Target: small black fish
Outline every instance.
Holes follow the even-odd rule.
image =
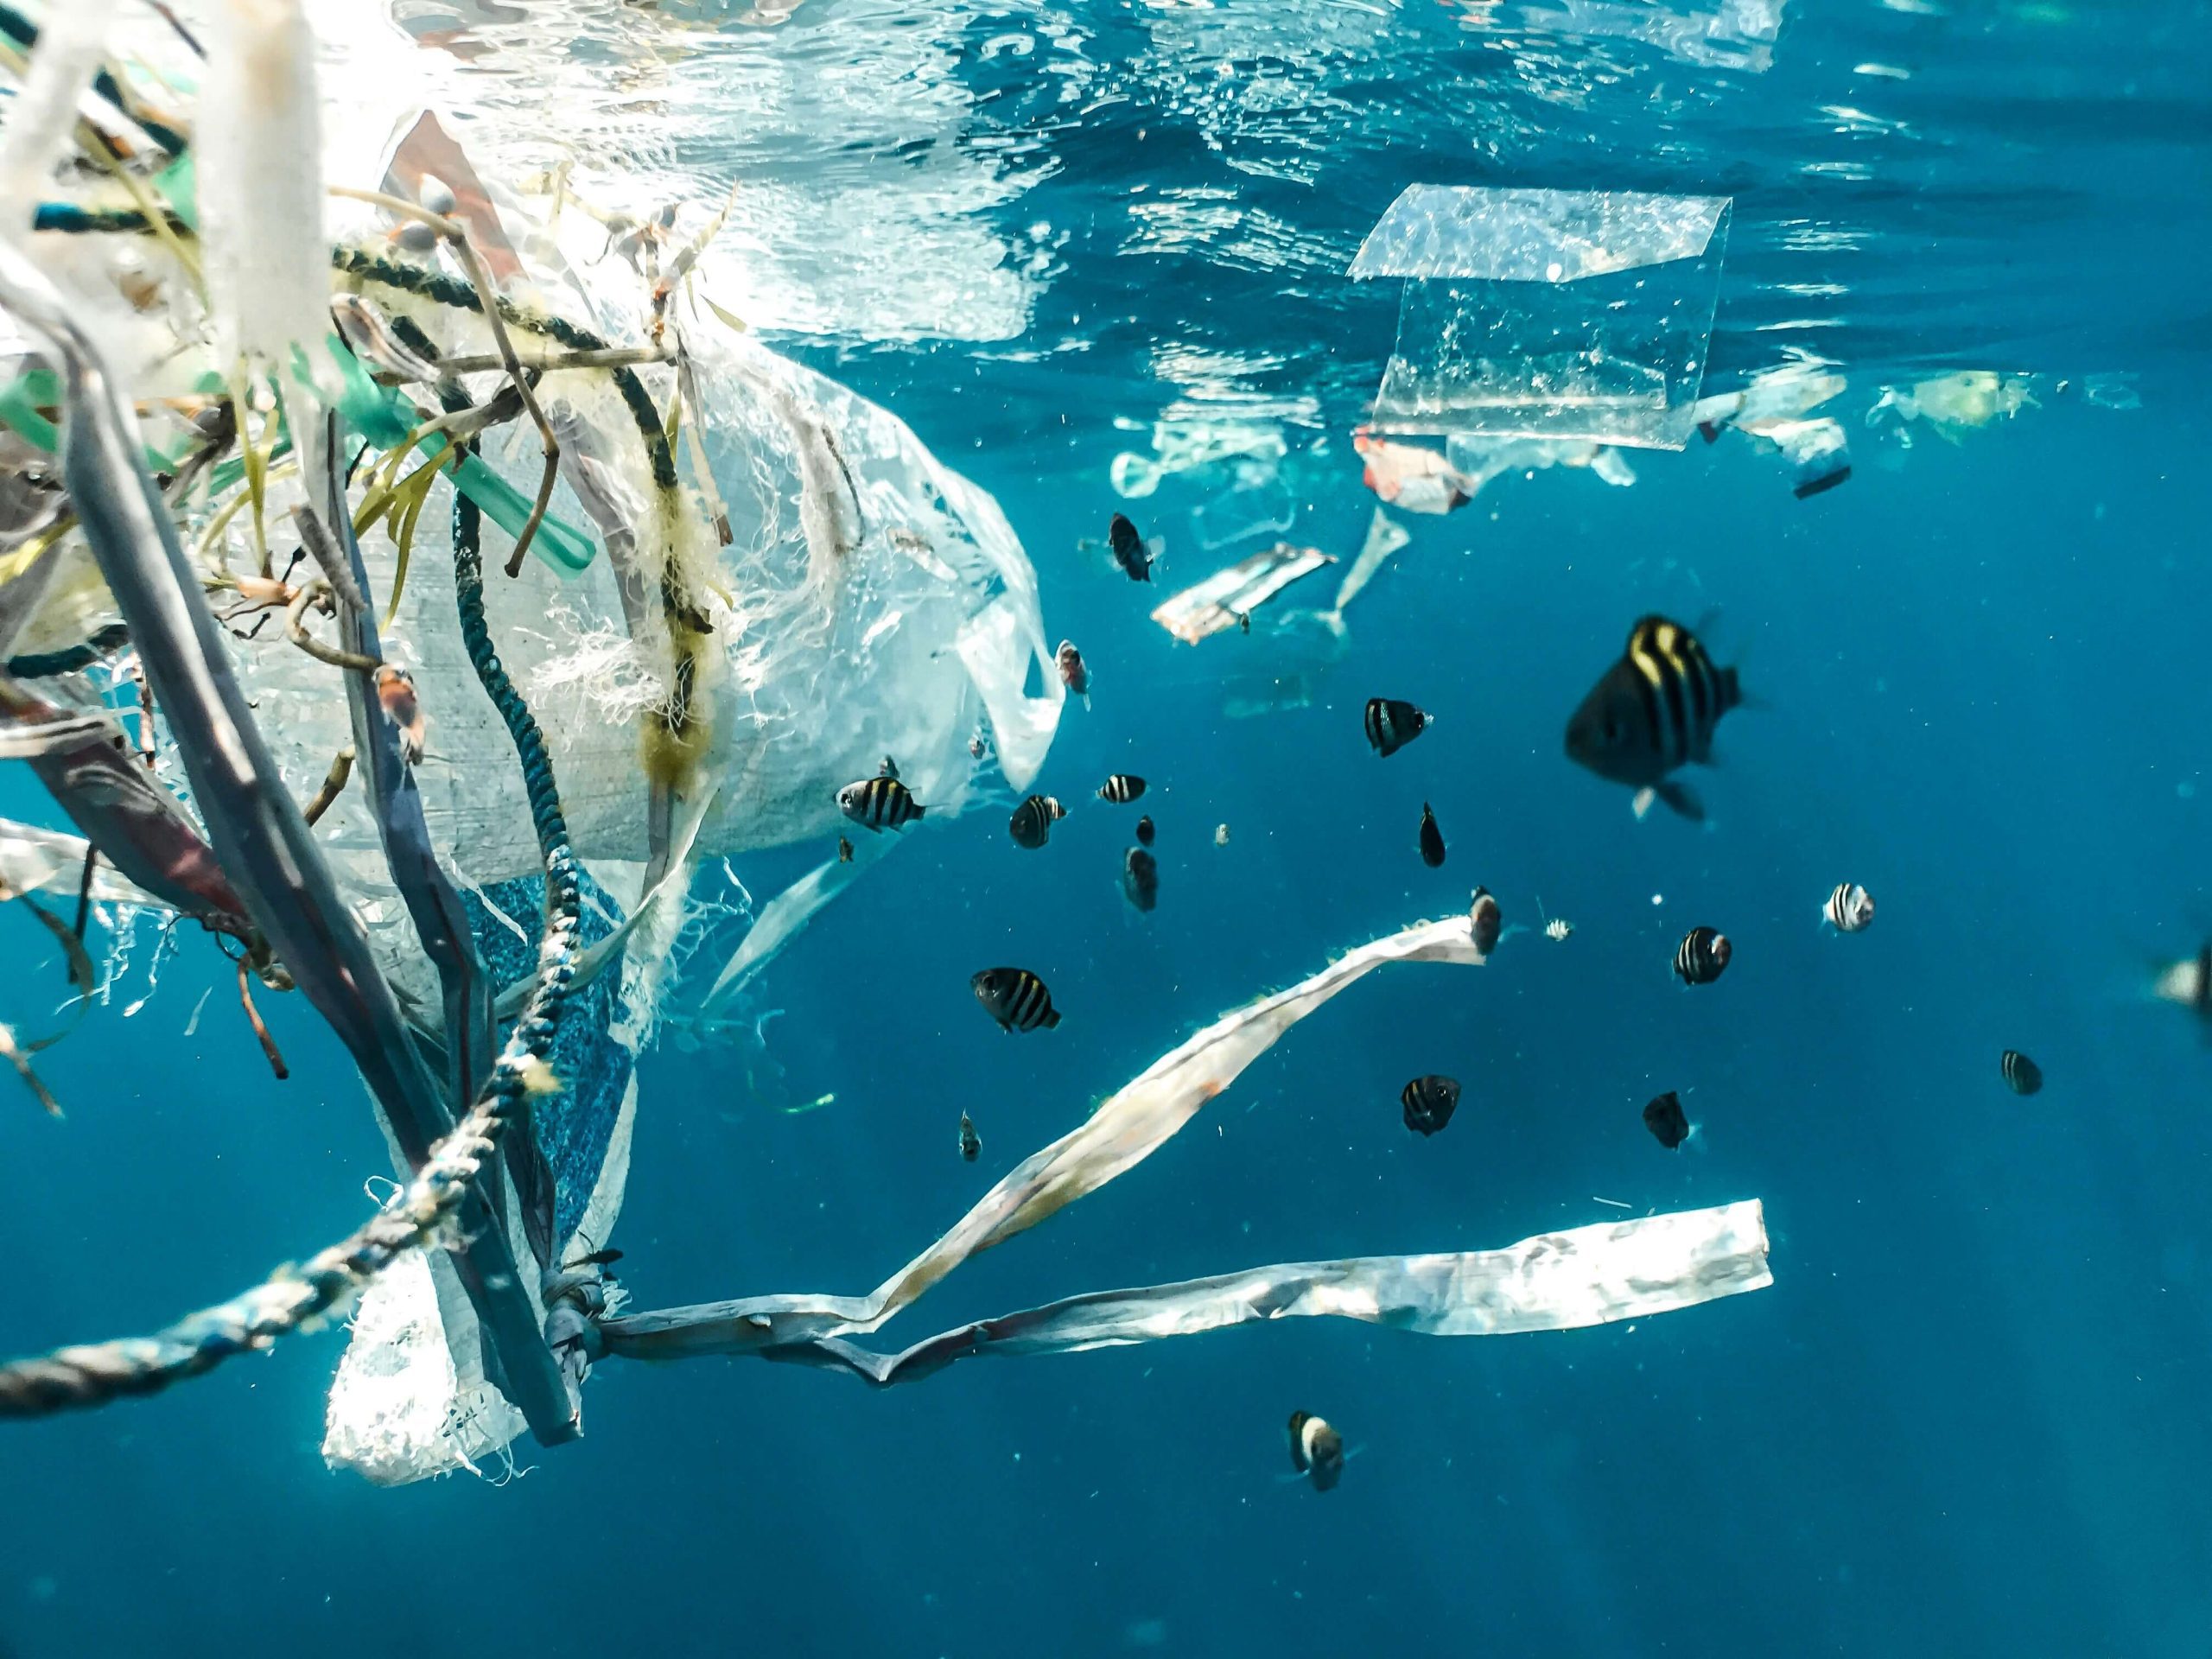
[[[1684,938],[1675,957],[1674,971],[1688,985],[1702,985],[1715,982],[1729,965],[1733,949],[1726,938],[1710,927],[1700,926],[1692,928]]]
[[[1158,555],[1158,544],[1147,541],[1126,516],[1117,512],[1112,518],[1109,527],[1109,547],[1116,563],[1134,581],[1149,582],[1151,565]]]
[[[1676,1093],[1669,1090],[1652,1099],[1643,1110],[1643,1119],[1647,1128],[1662,1146],[1670,1150],[1678,1148],[1689,1135],[1689,1125]]]
[[[895,776],[887,774],[848,785],[838,791],[838,804],[848,817],[874,831],[899,827],[924,817],[926,810]]]
[[[1009,834],[1017,845],[1026,849],[1034,850],[1046,844],[1052,823],[1067,815],[1056,798],[1041,795],[1032,795],[1024,800],[1009,818]]]
[[[1057,1027],[1061,1019],[1042,980],[1026,969],[1002,967],[979,971],[971,977],[971,989],[987,1013],[1007,1033]]]
[[[855,849],[849,837],[841,835],[837,840],[838,858],[840,862],[849,864],[854,861]]]
[[[1637,789],[1638,817],[1655,796],[1687,819],[1702,819],[1702,809],[1694,793],[1666,776],[1686,763],[1709,763],[1714,729],[1719,718],[1743,702],[1736,670],[1718,668],[1690,631],[1659,615],[1647,615],[1636,622],[1622,656],[1607,670],[1575,711],[1566,731],[1567,757],[1601,777]]]
[[[1148,815],[1141,817],[1135,826],[1135,833],[1139,842],[1147,848],[1154,844],[1156,832],[1154,822]]]
[[[2043,1088],[2043,1075],[2037,1064],[2023,1053],[2008,1049],[2000,1057],[2000,1071],[2006,1084],[2016,1095],[2025,1096],[2035,1095]]]
[[[1486,957],[1495,949],[1502,931],[1502,909],[1497,900],[1486,887],[1478,886],[1473,892],[1470,913],[1473,942],[1478,951]]]
[[[1316,1491],[1326,1491],[1337,1486],[1345,1462],[1345,1452],[1339,1432],[1318,1415],[1301,1410],[1294,1412],[1288,1421],[1288,1435],[1293,1468],[1297,1473],[1308,1476]]]
[[[1427,1137],[1446,1127],[1456,1109],[1462,1088],[1458,1081],[1448,1077],[1432,1075],[1414,1078],[1402,1088],[1401,1097],[1406,1128]]]
[[[623,1259],[625,1252],[619,1249],[603,1249],[590,1253],[566,1262],[565,1267],[572,1268],[591,1266],[609,1266]]]
[[[1111,774],[1096,792],[1100,798],[1115,804],[1125,804],[1135,801],[1145,793],[1147,785],[1143,778],[1135,774]]]
[[[1424,863],[1433,868],[1439,868],[1445,862],[1446,850],[1444,841],[1429,804],[1425,801],[1419,834],[1420,850]]]
[[[1129,903],[1140,912],[1151,912],[1156,906],[1159,883],[1157,861],[1154,855],[1141,847],[1128,849],[1125,857],[1123,888]]]
[[[1430,722],[1430,717],[1410,702],[1395,699],[1370,698],[1366,704],[1363,721],[1366,737],[1380,757],[1389,757],[1420,735]]]
[[[960,1120],[958,1145],[961,1156],[964,1161],[973,1163],[979,1158],[982,1143],[969,1115],[963,1111]]]

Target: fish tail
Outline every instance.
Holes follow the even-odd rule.
[[[1061,1022],[1061,1013],[1056,1007],[1047,1008],[1039,1023],[1043,1028],[1056,1028]]]

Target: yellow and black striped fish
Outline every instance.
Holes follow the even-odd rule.
[[[837,799],[841,810],[850,819],[874,831],[899,827],[925,817],[925,810],[895,775],[887,774],[850,784],[839,790]]]
[[[2043,1074],[2035,1062],[2019,1052],[2008,1049],[2002,1053],[2000,1059],[2000,1072],[2008,1086],[2016,1095],[2025,1096],[2037,1093],[2043,1086]]]
[[[1022,968],[1001,967],[979,971],[971,977],[971,989],[987,1013],[1007,1033],[1057,1027],[1062,1017],[1052,1005],[1049,991],[1036,974]]]
[[[1719,978],[1732,959],[1732,949],[1727,938],[1708,926],[1692,927],[1683,938],[1674,959],[1674,971],[1688,986],[1711,984]]]
[[[1017,845],[1026,849],[1034,850],[1046,844],[1052,823],[1066,816],[1065,809],[1056,798],[1039,794],[1033,794],[1025,799],[1009,818],[1009,834]]]
[[[1840,932],[1855,932],[1870,925],[1875,912],[1875,902],[1866,889],[1860,886],[1848,882],[1837,885],[1823,906],[1823,918]]]
[[[1604,675],[1576,709],[1567,729],[1567,757],[1603,778],[1636,788],[1639,817],[1655,797],[1687,818],[1701,819],[1704,812],[1694,793],[1667,775],[1687,763],[1709,763],[1714,729],[1719,718],[1743,701],[1735,669],[1717,667],[1691,631],[1663,617],[1650,614],[1637,621],[1622,656]]]
[[[1109,776],[1096,792],[1100,798],[1114,804],[1125,804],[1135,801],[1145,793],[1147,787],[1146,780],[1139,775],[1116,773]]]

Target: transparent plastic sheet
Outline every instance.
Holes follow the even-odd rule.
[[[1236,487],[1211,498],[1191,512],[1193,536],[1201,550],[1211,551],[1250,537],[1287,531],[1295,520],[1296,505],[1289,490],[1274,477],[1272,465],[1266,465],[1256,480],[1240,480]]]
[[[1352,277],[1405,280],[1397,342],[1376,397],[1372,427],[1382,433],[1577,439],[1675,449],[1688,442],[1709,339],[1731,207],[1727,198],[1415,185],[1403,192],[1370,232],[1348,270]]]
[[[1151,613],[1151,618],[1181,642],[1195,645],[1208,637],[1240,626],[1249,628],[1252,613],[1293,583],[1337,561],[1316,549],[1297,547],[1285,541],[1264,552],[1255,554],[1171,596]]]
[[[1099,1106],[1085,1123],[1019,1163],[953,1227],[868,1296],[770,1295],[628,1316],[601,1325],[607,1353],[647,1359],[744,1355],[844,1367],[880,1383],[925,1374],[960,1354],[995,1345],[1006,1352],[1065,1351],[1294,1313],[1337,1313],[1451,1335],[1516,1329],[1556,1329],[1685,1306],[1766,1284],[1765,1238],[1757,1203],[1551,1235],[1491,1255],[1373,1258],[1333,1264],[1296,1264],[1141,1290],[1097,1294],[947,1332],[897,1357],[857,1349],[842,1338],[872,1333],[969,1258],[1027,1230],[1147,1160],[1291,1027],[1374,968],[1402,961],[1482,965],[1465,916],[1416,925],[1351,951],[1309,980],[1234,1012],[1194,1035]]]

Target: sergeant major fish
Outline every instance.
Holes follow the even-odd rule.
[[[1440,868],[1446,858],[1445,843],[1430,804],[1425,801],[1419,832],[1419,843],[1421,855],[1425,864],[1433,868]]]
[[[1447,1126],[1457,1108],[1462,1088],[1456,1079],[1439,1074],[1414,1078],[1404,1085],[1400,1096],[1405,1127],[1426,1137],[1431,1136]]]
[[[1065,810],[1056,798],[1039,794],[1033,794],[1025,799],[1010,817],[1009,833],[1015,844],[1026,849],[1035,850],[1046,844],[1052,823],[1065,817]]]
[[[1039,976],[1027,969],[1000,967],[982,970],[971,976],[971,989],[982,1006],[1006,1033],[1055,1028],[1060,1022],[1061,1015],[1052,1004],[1049,991]]]
[[[1718,668],[1691,632],[1662,616],[1647,615],[1636,622],[1623,653],[1579,705],[1566,730],[1566,752],[1570,759],[1603,778],[1637,789],[1636,810],[1640,818],[1656,797],[1683,817],[1700,821],[1704,812],[1694,793],[1667,775],[1686,763],[1709,764],[1714,728],[1719,718],[1743,701],[1735,668]]]
[[[1875,903],[1870,893],[1862,887],[1848,882],[1837,885],[1826,901],[1822,912],[1824,920],[1839,931],[1847,933],[1862,931],[1871,924],[1875,912]]]
[[[1712,984],[1723,974],[1732,959],[1732,949],[1728,939],[1712,927],[1696,926],[1688,931],[1675,956],[1674,972],[1688,986]]]
[[[1370,698],[1364,708],[1363,726],[1367,738],[1380,757],[1387,758],[1423,733],[1431,718],[1412,703],[1396,699]]]
[[[1099,798],[1114,804],[1125,804],[1135,801],[1144,794],[1147,786],[1145,779],[1137,775],[1116,773],[1109,776],[1096,792]]]
[[[841,810],[850,819],[874,831],[899,827],[923,817],[927,809],[917,802],[906,786],[895,775],[889,773],[846,785],[838,791],[837,801]]]

